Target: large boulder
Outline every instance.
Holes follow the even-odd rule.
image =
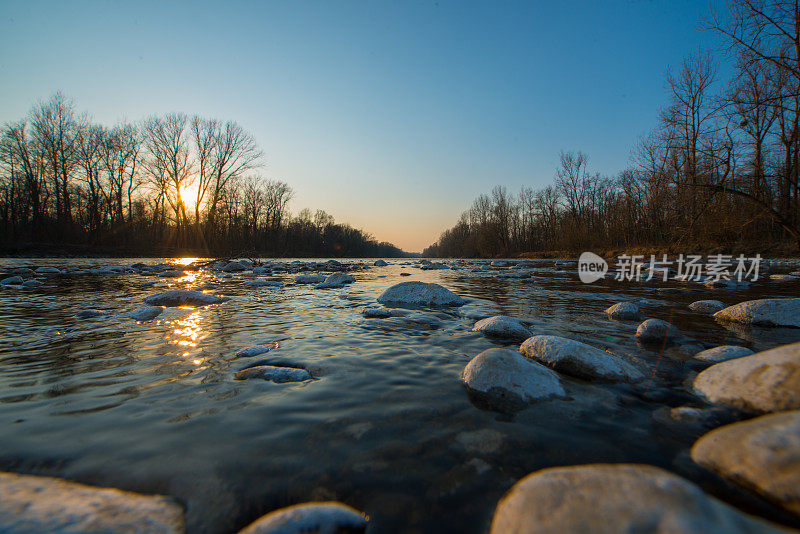
[[[434,283],[427,283],[416,281],[398,283],[385,290],[377,299],[379,303],[391,305],[438,306],[460,306],[466,304],[466,301],[454,293],[442,286]]]
[[[373,265],[378,267],[387,266],[387,262],[381,259],[374,261]]]
[[[469,362],[462,373],[462,378],[468,389],[485,397],[491,404],[506,403],[510,405],[520,405],[539,400],[565,396],[558,374],[542,365],[528,360],[515,351],[504,349],[494,348],[483,351]]]
[[[770,412],[800,409],[800,342],[715,364],[697,375],[693,382],[694,389],[705,396],[709,401],[755,412]]]
[[[563,337],[547,335],[538,335],[528,339],[520,346],[520,352],[525,356],[548,366],[561,373],[584,378],[616,382],[620,381],[635,382],[643,380],[646,376],[635,366],[616,355],[580,342]]]
[[[42,532],[81,533],[137,532],[184,533],[184,513],[182,507],[168,497],[143,495],[112,488],[99,488],[55,478],[0,472],[0,531],[7,533],[38,533]]]
[[[338,272],[330,275],[325,278],[323,282],[315,286],[315,288],[320,289],[338,288],[344,286],[342,285],[352,283],[355,281],[354,277],[348,274],[342,272]]]
[[[769,500],[800,516],[800,410],[768,415],[718,428],[701,437],[692,447],[691,454],[694,461],[730,480],[754,490]]]
[[[726,306],[723,302],[716,300],[702,300],[693,302],[688,305],[689,309],[696,312],[708,314],[713,314],[725,308]]]
[[[718,363],[754,354],[755,352],[743,346],[725,345],[708,349],[697,353],[694,357],[695,359],[709,363]]]
[[[240,531],[239,534],[296,534],[313,533],[317,534],[358,533],[364,532],[368,523],[368,516],[346,505],[336,502],[309,502],[288,507],[271,512],[263,516]]]
[[[640,318],[641,314],[639,307],[635,304],[631,302],[622,302],[615,304],[607,309],[605,311],[611,319],[622,320],[636,320]]]
[[[174,307],[183,306],[202,306],[224,302],[225,299],[209,294],[191,290],[171,290],[146,297],[144,301],[147,305],[158,306]]]
[[[626,464],[596,464],[579,466],[550,468],[532,473],[515,484],[497,505],[491,526],[490,534],[515,534],[552,533],[557,534],[643,532],[651,533],[744,534],[787,532],[786,530],[765,520],[749,516],[706,494],[696,485],[674,474],[654,466]]]
[[[480,332],[489,336],[514,339],[525,339],[531,336],[532,332],[519,321],[514,318],[506,316],[493,316],[476,322],[472,329],[473,332]]]
[[[746,301],[723,309],[714,314],[715,318],[723,322],[730,322],[763,326],[783,326],[800,327],[800,298],[775,298]]]
[[[660,319],[647,319],[639,325],[636,332],[636,336],[639,340],[647,343],[662,342],[675,342],[685,338],[679,329],[667,322]]]

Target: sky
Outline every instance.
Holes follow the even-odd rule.
[[[668,101],[664,72],[698,49],[721,50],[720,37],[703,28],[711,9],[724,9],[724,0],[658,0],[468,1],[375,0],[226,2],[62,2],[4,0],[0,18],[0,123],[21,119],[34,104],[60,89],[99,123],[109,124],[173,111],[235,121],[253,134],[264,153],[262,176],[287,182],[294,190],[291,211],[323,209],[336,218],[410,251],[419,251],[436,240],[478,196],[501,184],[516,192],[523,186],[538,188],[552,183],[561,150],[581,150],[590,156],[590,171],[614,175],[627,166],[635,140],[655,126],[659,109]]]

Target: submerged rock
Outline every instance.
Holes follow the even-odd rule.
[[[276,341],[271,343],[266,343],[252,346],[240,349],[236,352],[234,356],[238,358],[241,357],[251,357],[265,353],[277,347]]]
[[[312,379],[313,378],[307,370],[298,368],[267,365],[260,365],[258,366],[250,367],[243,369],[236,373],[235,379],[241,380],[257,378],[278,383],[295,382],[299,382]]]
[[[636,304],[629,302],[620,302],[606,309],[605,311],[611,319],[624,320],[637,320],[642,316],[639,308]]]
[[[433,283],[427,283],[416,281],[410,281],[397,284],[387,289],[378,297],[377,302],[384,304],[390,304],[432,306],[461,306],[467,303],[466,301],[454,293],[440,285]]]
[[[239,534],[299,534],[312,533],[316,534],[361,533],[365,531],[368,523],[368,518],[365,514],[339,502],[309,502],[288,507],[277,510],[263,516],[240,531]]]
[[[189,290],[171,290],[164,292],[149,296],[144,299],[145,303],[150,305],[171,307],[184,306],[202,306],[220,303],[225,300],[221,298],[210,294]]]
[[[561,384],[557,373],[540,364],[528,360],[515,351],[495,348],[483,351],[469,362],[462,373],[462,379],[469,390],[485,395],[490,403],[508,403],[514,405],[520,405],[535,401],[565,396],[565,392]]]
[[[786,532],[784,528],[745,514],[705,493],[696,485],[674,474],[654,466],[627,464],[596,464],[579,466],[550,468],[532,473],[515,484],[498,504],[491,525],[491,534],[521,534],[541,532],[571,534],[590,532],[608,533],[633,532],[703,534],[707,533],[730,534]]]
[[[106,314],[103,311],[94,309],[88,309],[86,310],[82,310],[76,313],[73,317],[80,319],[86,319],[101,316]]]
[[[701,361],[712,363],[717,363],[754,354],[754,351],[742,346],[724,345],[705,350],[695,355],[694,358]]]
[[[698,374],[693,383],[693,387],[711,402],[730,406],[740,409],[758,412],[770,412],[800,409],[800,342],[780,347],[716,364]]]
[[[647,319],[638,326],[636,335],[639,340],[646,342],[654,342],[675,341],[685,338],[678,328],[665,321],[658,319]]]
[[[294,278],[296,284],[318,284],[324,282],[326,278],[324,275],[299,275]]]
[[[10,533],[58,532],[63,533],[153,532],[166,533],[183,533],[185,528],[183,508],[168,497],[143,495],[112,488],[93,487],[56,478],[0,472],[0,531]]]
[[[699,300],[701,301],[696,301],[689,304],[688,308],[692,310],[700,313],[713,314],[725,308],[726,306],[723,302],[716,300]]]
[[[692,459],[702,466],[734,482],[753,489],[767,499],[800,516],[800,410],[763,416],[747,421],[734,423],[714,430],[703,436],[695,443],[691,450]]]
[[[637,382],[645,378],[644,374],[636,367],[618,356],[605,351],[577,341],[557,336],[545,335],[538,335],[528,339],[521,345],[520,350],[522,354],[562,373],[583,378],[613,381]]]
[[[477,321],[472,329],[473,332],[479,332],[489,336],[516,339],[525,339],[531,336],[533,333],[518,320],[514,318],[506,316],[494,316]]]
[[[42,281],[36,280],[27,280],[22,283],[23,288],[24,287],[39,287],[43,285],[44,285]]]
[[[147,306],[135,310],[114,316],[116,319],[130,319],[138,321],[144,321],[151,320],[158,316],[163,312],[163,308],[160,306]]]
[[[714,314],[714,317],[722,321],[765,326],[787,326],[800,327],[800,298],[777,299],[763,299],[747,301],[728,307]]]
[[[24,281],[22,277],[20,276],[13,276],[0,280],[0,285],[21,285]]]

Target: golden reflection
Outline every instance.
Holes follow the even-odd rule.
[[[174,334],[179,337],[174,341],[178,345],[188,347],[195,347],[197,339],[202,331],[201,324],[200,326],[201,318],[200,313],[196,311],[175,322],[176,329],[174,330]]]
[[[180,258],[175,260],[176,263],[182,265],[188,265],[194,262],[199,260],[201,258],[193,257],[183,257],[185,258]]]

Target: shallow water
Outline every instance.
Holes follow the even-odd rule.
[[[748,299],[800,295],[800,282],[757,281],[748,289],[715,289],[672,283],[623,284],[609,279],[588,286],[579,282],[573,264],[557,271],[552,261],[526,261],[531,279],[500,279],[497,274],[517,271],[421,270],[392,259],[389,266],[353,272],[357,282],[340,289],[320,290],[307,286],[245,288],[246,274],[223,279],[208,271],[178,279],[163,279],[136,274],[45,277],[41,288],[0,289],[0,469],[63,477],[90,484],[172,495],[186,504],[189,532],[233,532],[274,508],[311,500],[340,500],[370,515],[372,532],[486,532],[496,503],[515,481],[542,467],[600,462],[641,462],[661,466],[701,483],[706,490],[756,513],[771,515],[771,507],[725,487],[693,467],[685,455],[698,434],[688,428],[660,423],[652,414],[665,406],[703,405],[686,391],[693,351],[730,342],[761,350],[800,340],[800,329],[729,329],[685,307],[691,301],[713,298],[731,304]],[[623,354],[646,368],[652,379],[638,387],[593,384],[563,377],[570,399],[537,403],[517,413],[497,413],[470,399],[459,377],[468,360],[489,347],[516,346],[469,332],[476,319],[497,314],[510,315],[531,323],[534,333],[563,335]],[[439,283],[471,301],[465,307],[408,311],[406,316],[365,320],[360,311],[389,286],[409,279]],[[144,297],[169,288],[192,288],[211,282],[219,287],[211,293],[232,297],[225,303],[198,308],[170,308],[151,322],[119,321],[108,316],[77,320],[74,313],[90,307],[116,314],[142,307]],[[633,336],[639,322],[610,321],[602,310],[620,300],[638,301],[645,316],[671,320],[697,343],[692,347],[639,346]],[[232,379],[237,371],[262,359],[305,366],[317,380],[299,384]],[[167,260],[22,260],[0,260],[0,266],[90,266]],[[233,358],[236,350],[269,340],[279,348],[252,358]],[[291,282],[295,276],[283,273],[264,277]]]

